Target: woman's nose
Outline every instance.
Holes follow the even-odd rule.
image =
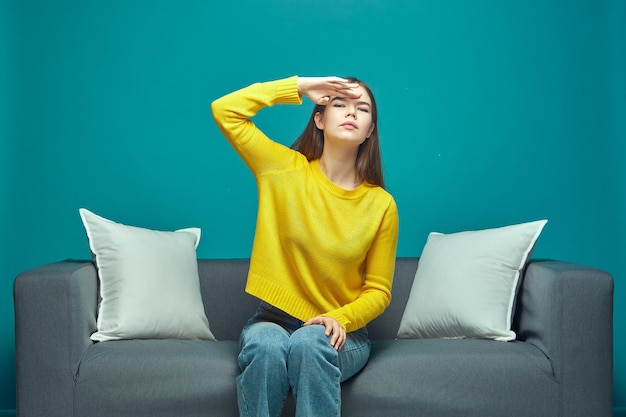
[[[353,117],[355,120],[357,117],[357,115],[356,108],[349,106],[348,105],[346,113],[346,117]]]

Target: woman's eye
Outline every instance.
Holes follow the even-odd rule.
[[[340,108],[342,107],[345,107],[345,105],[341,103],[336,103],[332,106]]]
[[[369,113],[369,109],[364,107],[359,108],[357,109],[362,112]]]

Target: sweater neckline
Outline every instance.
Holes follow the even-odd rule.
[[[359,186],[354,189],[350,190],[341,187],[331,181],[324,173],[319,165],[319,159],[309,162],[316,180],[326,189],[335,195],[342,198],[351,199],[357,198],[363,195],[371,185],[364,181]]]

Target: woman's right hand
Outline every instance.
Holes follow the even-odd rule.
[[[303,96],[305,96],[318,105],[325,105],[329,103],[331,97],[340,96],[340,97],[359,98],[362,94],[356,90],[360,85],[356,82],[352,82],[346,79],[334,76],[328,77],[298,77],[298,92]]]

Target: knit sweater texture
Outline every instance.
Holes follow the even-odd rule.
[[[270,139],[249,120],[262,108],[279,104],[299,104],[303,101],[297,90],[297,76],[285,79],[255,84],[224,96],[212,103],[213,116],[220,130],[253,173],[258,186],[258,208],[256,230],[245,291],[303,321],[319,315],[333,317],[349,332],[359,329],[384,311],[390,302],[398,235],[398,215],[396,205],[391,195],[380,187],[365,183],[352,190],[347,190],[336,185],[327,178],[320,168],[318,160],[308,161],[304,155]]]

